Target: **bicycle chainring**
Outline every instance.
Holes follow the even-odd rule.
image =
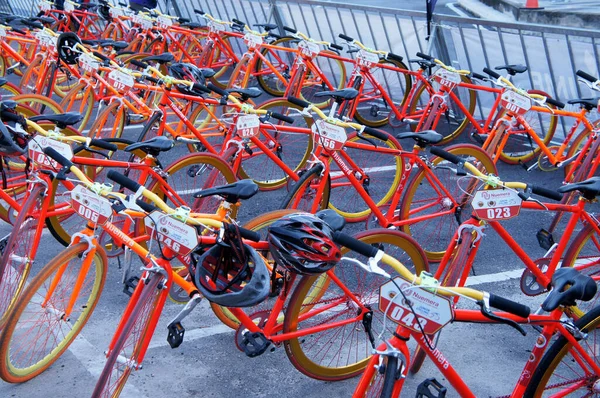
[[[529,269],[525,269],[521,277],[520,282],[520,286],[523,293],[529,296],[536,296],[546,292],[547,290],[545,287],[538,283],[537,279],[533,273]],[[547,272],[548,267],[551,258],[546,257],[535,260],[536,265],[543,273]]]
[[[550,172],[557,170],[557,167],[551,163],[547,155],[543,152],[539,155],[538,161],[538,165],[539,169],[543,171]],[[553,155],[556,155],[560,147],[558,146],[550,146],[548,148]]]
[[[169,291],[168,297],[174,302],[178,304],[186,304],[190,298],[187,292],[178,285],[173,283]],[[182,266],[180,267],[174,267],[173,271],[175,271],[182,277],[187,281],[191,281],[191,276],[186,266]]]
[[[244,348],[247,343],[245,343],[245,334],[250,333],[246,327],[242,323],[238,328],[235,333],[235,345],[240,351],[245,353],[246,351]],[[259,329],[263,329],[266,324],[271,312],[267,310],[259,311],[248,316]]]

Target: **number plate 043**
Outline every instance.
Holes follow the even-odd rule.
[[[414,331],[421,332],[420,325],[426,334],[433,334],[437,332],[452,320],[453,316],[452,308],[449,300],[423,289],[416,287],[403,279],[398,277],[394,280],[409,301],[414,311],[418,316],[417,318],[400,293],[397,286],[391,281],[381,286],[380,291],[379,309],[386,314],[389,319]]]
[[[158,211],[154,211],[148,216],[144,220],[147,229],[161,244],[167,246],[175,252],[183,256],[187,256],[198,244],[198,235],[195,228]]]
[[[82,217],[92,222],[102,225],[109,219],[112,214],[112,208],[109,200],[95,193],[80,185],[77,185],[71,192],[71,204],[76,213]]]
[[[495,221],[509,219],[518,215],[521,208],[522,200],[515,191],[504,189],[496,189],[494,190],[481,190],[476,192],[472,200],[472,204],[475,214],[481,219],[491,221]]]

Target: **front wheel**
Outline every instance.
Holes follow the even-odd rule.
[[[329,203],[330,193],[330,183],[329,178],[324,180],[321,175],[322,170],[322,166],[318,165],[304,172],[298,181],[292,185],[292,188],[284,200],[281,206],[282,209],[292,209],[314,213],[320,210],[326,209]]]
[[[32,379],[47,369],[62,355],[84,326],[91,315],[98,301],[104,285],[108,260],[102,248],[98,247],[92,258],[87,262],[88,258],[85,254],[89,247],[87,243],[80,243],[65,250],[44,267],[40,273],[33,279],[21,297],[18,304],[10,314],[0,337],[0,377],[7,382],[20,383]],[[67,308],[70,302],[74,303],[71,311]]]

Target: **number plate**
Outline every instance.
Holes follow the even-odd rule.
[[[316,57],[320,52],[320,46],[317,44],[309,41],[303,40],[297,45],[300,49],[302,54],[307,56],[310,57]]]
[[[74,5],[68,1],[64,3],[64,11],[69,13],[74,11],[75,9]]]
[[[387,310],[386,315],[390,320],[414,331],[421,332],[418,321],[426,334],[434,334],[440,330],[453,319],[453,314],[451,304],[449,300],[423,289],[418,288],[403,279],[398,277],[395,281],[411,304],[415,312],[420,317],[415,316],[408,305],[402,297],[396,297],[401,294],[394,283],[390,281],[380,287],[380,292],[379,309],[384,312]]]
[[[51,4],[47,2],[43,1],[39,3],[39,7],[42,12],[45,12],[51,10]]]
[[[62,167],[55,161],[44,153],[43,149],[47,147],[51,147],[64,157],[70,160],[73,158],[73,153],[70,145],[47,137],[39,137],[39,136],[28,143],[28,154],[31,160],[35,162],[38,166],[55,170]]]
[[[109,9],[109,13],[113,18],[117,18],[125,16],[125,12],[123,9],[115,7],[112,7]]]
[[[173,25],[172,19],[162,15],[157,17],[157,22],[159,27],[162,28],[167,28]]]
[[[377,54],[363,50],[360,50],[357,54],[357,60],[359,65],[366,67],[370,67],[374,64],[377,64],[379,61],[379,57]]]
[[[112,208],[109,200],[78,184],[71,192],[71,204],[76,213],[82,217],[99,225],[105,224],[112,214]]]
[[[132,16],[132,21],[137,24],[143,29],[151,29],[153,26],[153,21],[139,14],[137,14]]]
[[[529,111],[532,105],[531,99],[526,96],[510,90],[503,91],[501,98],[501,106],[511,113],[515,114],[522,115]]]
[[[158,211],[154,211],[147,217],[144,220],[146,227],[153,236],[163,245],[165,245],[182,256],[187,256],[198,244],[198,236],[195,228]],[[155,225],[155,220],[158,225]]]
[[[449,88],[453,88],[461,82],[461,78],[460,74],[446,70],[447,69],[439,68],[434,74],[436,81],[440,84]]]
[[[481,190],[476,192],[472,201],[472,205],[475,213],[480,219],[492,221],[498,221],[513,218],[519,214],[521,207],[522,200],[515,191],[503,189],[496,189],[494,190]]]
[[[225,31],[225,26],[222,24],[216,22],[210,21],[207,24],[208,27],[211,32],[217,33],[223,31]]]
[[[247,46],[251,48],[253,48],[261,46],[263,42],[263,37],[261,36],[249,33],[246,33],[244,37],[244,41]]]
[[[97,61],[91,56],[87,54],[83,53],[79,55],[79,63],[81,68],[85,71],[90,73],[98,70],[101,64]]]
[[[107,82],[120,92],[125,93],[129,91],[133,87],[135,82],[133,77],[121,71],[117,70],[113,70],[109,73]]]
[[[323,120],[316,120],[312,127],[312,130],[316,137],[316,140],[321,143],[326,150],[342,150],[347,139],[347,135],[345,129],[342,127],[328,123]]]
[[[48,33],[43,30],[41,30],[34,33],[34,34],[36,38],[37,38],[41,45],[50,48],[55,48],[56,46],[57,41],[57,37],[52,36]]]
[[[258,115],[242,115],[238,117],[236,125],[237,130],[237,134],[242,138],[250,138],[255,136],[259,134],[260,121]]]

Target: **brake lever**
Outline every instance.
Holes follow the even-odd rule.
[[[102,156],[106,159],[109,159],[109,155],[102,152],[98,150],[89,148],[90,147],[86,146],[86,151],[97,154]]]
[[[372,140],[364,136],[359,132],[357,132],[357,137],[366,141],[373,145],[376,149],[378,147],[376,143]]]
[[[486,317],[496,322],[506,324],[512,327],[518,331],[525,337],[528,333],[516,322],[510,319],[505,318],[498,316],[489,310],[487,306],[482,300],[478,300],[477,303],[481,309],[481,313]]]

